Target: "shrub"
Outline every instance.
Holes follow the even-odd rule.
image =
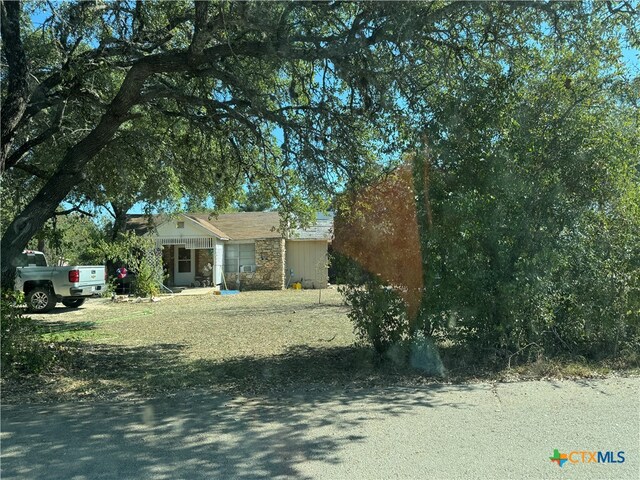
[[[354,326],[355,333],[360,341],[372,345],[379,354],[387,353],[393,345],[398,346],[409,338],[409,322],[406,305],[400,296],[392,289],[372,279],[362,286],[350,285],[340,288],[346,301],[350,305],[351,309],[348,315]]]
[[[100,242],[99,247],[109,261],[115,265],[124,265],[136,275],[132,293],[142,297],[158,295],[164,276],[161,251],[150,238],[137,236],[132,232],[127,232],[120,235],[116,241],[108,243],[104,241]]]
[[[158,249],[152,248],[148,248],[137,262],[136,269],[137,276],[134,286],[134,294],[145,297],[147,296],[152,297],[160,293],[160,286],[163,280],[162,256]]]
[[[3,377],[8,377],[19,374],[38,374],[52,366],[57,357],[55,346],[47,344],[41,339],[38,325],[29,317],[23,316],[23,309],[18,306],[23,300],[21,292],[4,291],[2,295],[0,310],[0,343]]]

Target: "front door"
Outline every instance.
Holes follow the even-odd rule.
[[[174,282],[176,286],[190,286],[195,280],[195,249],[187,249],[183,246],[175,245],[175,268],[174,272],[175,282]]]

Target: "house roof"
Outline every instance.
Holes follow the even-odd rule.
[[[236,212],[238,213],[220,214],[216,216],[206,213],[184,213],[180,215],[193,222],[203,229],[222,240],[247,240],[271,238],[281,238],[283,234],[279,231],[280,223],[280,216],[278,212]],[[333,216],[318,215],[316,223],[306,229],[295,229],[291,235],[291,239],[310,240],[330,240],[332,236],[333,222]],[[138,235],[146,234],[162,224],[175,218],[165,214],[151,216],[140,214],[132,214],[127,217],[127,229],[132,230]]]
[[[218,238],[225,240],[245,240],[265,238],[281,238],[281,232],[277,231],[281,221],[278,212],[237,212],[239,213],[221,214],[215,216],[205,213],[195,213],[181,214]],[[138,236],[148,233],[156,227],[171,219],[168,215],[155,215],[150,217],[143,214],[130,214],[127,219],[127,229],[134,231]]]
[[[137,235],[143,235],[147,233],[156,226],[165,221],[165,215],[158,215],[150,216],[143,214],[127,214],[126,229],[132,231]]]
[[[278,212],[237,212],[239,213],[220,214],[216,217],[206,213],[200,214],[190,214],[184,215],[204,223],[208,223],[224,232],[229,239],[234,240],[245,240],[261,238],[279,238],[283,235],[278,230],[280,223],[280,216]]]
[[[193,221],[200,226],[206,230],[213,234],[218,238],[225,240],[230,238],[229,235],[219,229],[204,218],[199,218],[198,216],[191,214],[184,214],[183,216]]]

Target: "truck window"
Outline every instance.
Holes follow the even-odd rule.
[[[21,253],[16,259],[15,266],[18,267],[24,267],[28,265],[28,258],[26,253]]]
[[[46,258],[43,254],[25,253],[23,252],[17,257],[16,262],[16,267],[39,266],[47,266]]]
[[[47,266],[46,257],[42,254],[35,254],[32,256],[36,257],[33,259],[29,258],[29,262],[30,264],[34,264],[37,266]]]

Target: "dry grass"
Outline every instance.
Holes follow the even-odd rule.
[[[102,303],[71,313],[65,313],[63,318],[66,325],[90,325],[105,338],[97,338],[94,342],[133,347],[142,347],[160,344],[171,344],[180,346],[183,357],[192,360],[223,360],[246,356],[263,357],[282,354],[292,347],[301,346],[314,347],[351,345],[354,340],[351,326],[346,316],[346,308],[336,290],[326,290],[322,292],[322,301],[318,303],[319,292],[311,290],[291,291],[245,292],[238,295],[220,296],[209,295],[162,297],[160,303]],[[40,316],[46,322],[57,322],[58,316]]]
[[[66,343],[71,353],[65,367],[42,377],[5,385],[5,399],[38,400],[87,397],[116,397],[153,394],[187,388],[201,388],[247,394],[275,392],[292,389],[316,389],[348,386],[367,386],[394,381],[401,378],[421,379],[419,373],[403,374],[391,365],[381,366],[371,351],[354,345],[355,337],[341,296],[334,288],[320,292],[312,290],[295,291],[247,292],[230,296],[198,295],[163,297],[156,303],[114,303],[104,300],[94,300],[77,310],[58,308],[53,313],[33,317],[43,323],[46,340]]]
[[[333,288],[321,292],[311,290],[296,291],[246,292],[234,296],[182,295],[163,297],[156,303],[112,303],[106,300],[93,300],[78,310],[58,308],[52,313],[33,317],[43,325],[45,339],[62,345],[61,352],[68,352],[60,363],[63,367],[41,376],[8,381],[3,379],[3,401],[15,402],[87,398],[128,398],[170,393],[185,389],[200,389],[246,395],[282,395],[292,390],[314,390],[368,387],[382,385],[415,386],[435,381],[416,370],[377,357],[370,348],[357,346],[341,295]],[[440,352],[448,369],[447,380],[456,382],[481,380],[502,381],[541,378],[576,378],[615,374],[618,368],[574,362],[542,361],[513,368],[484,368],[474,359],[468,359],[443,345]],[[636,369],[625,374],[639,374]]]

